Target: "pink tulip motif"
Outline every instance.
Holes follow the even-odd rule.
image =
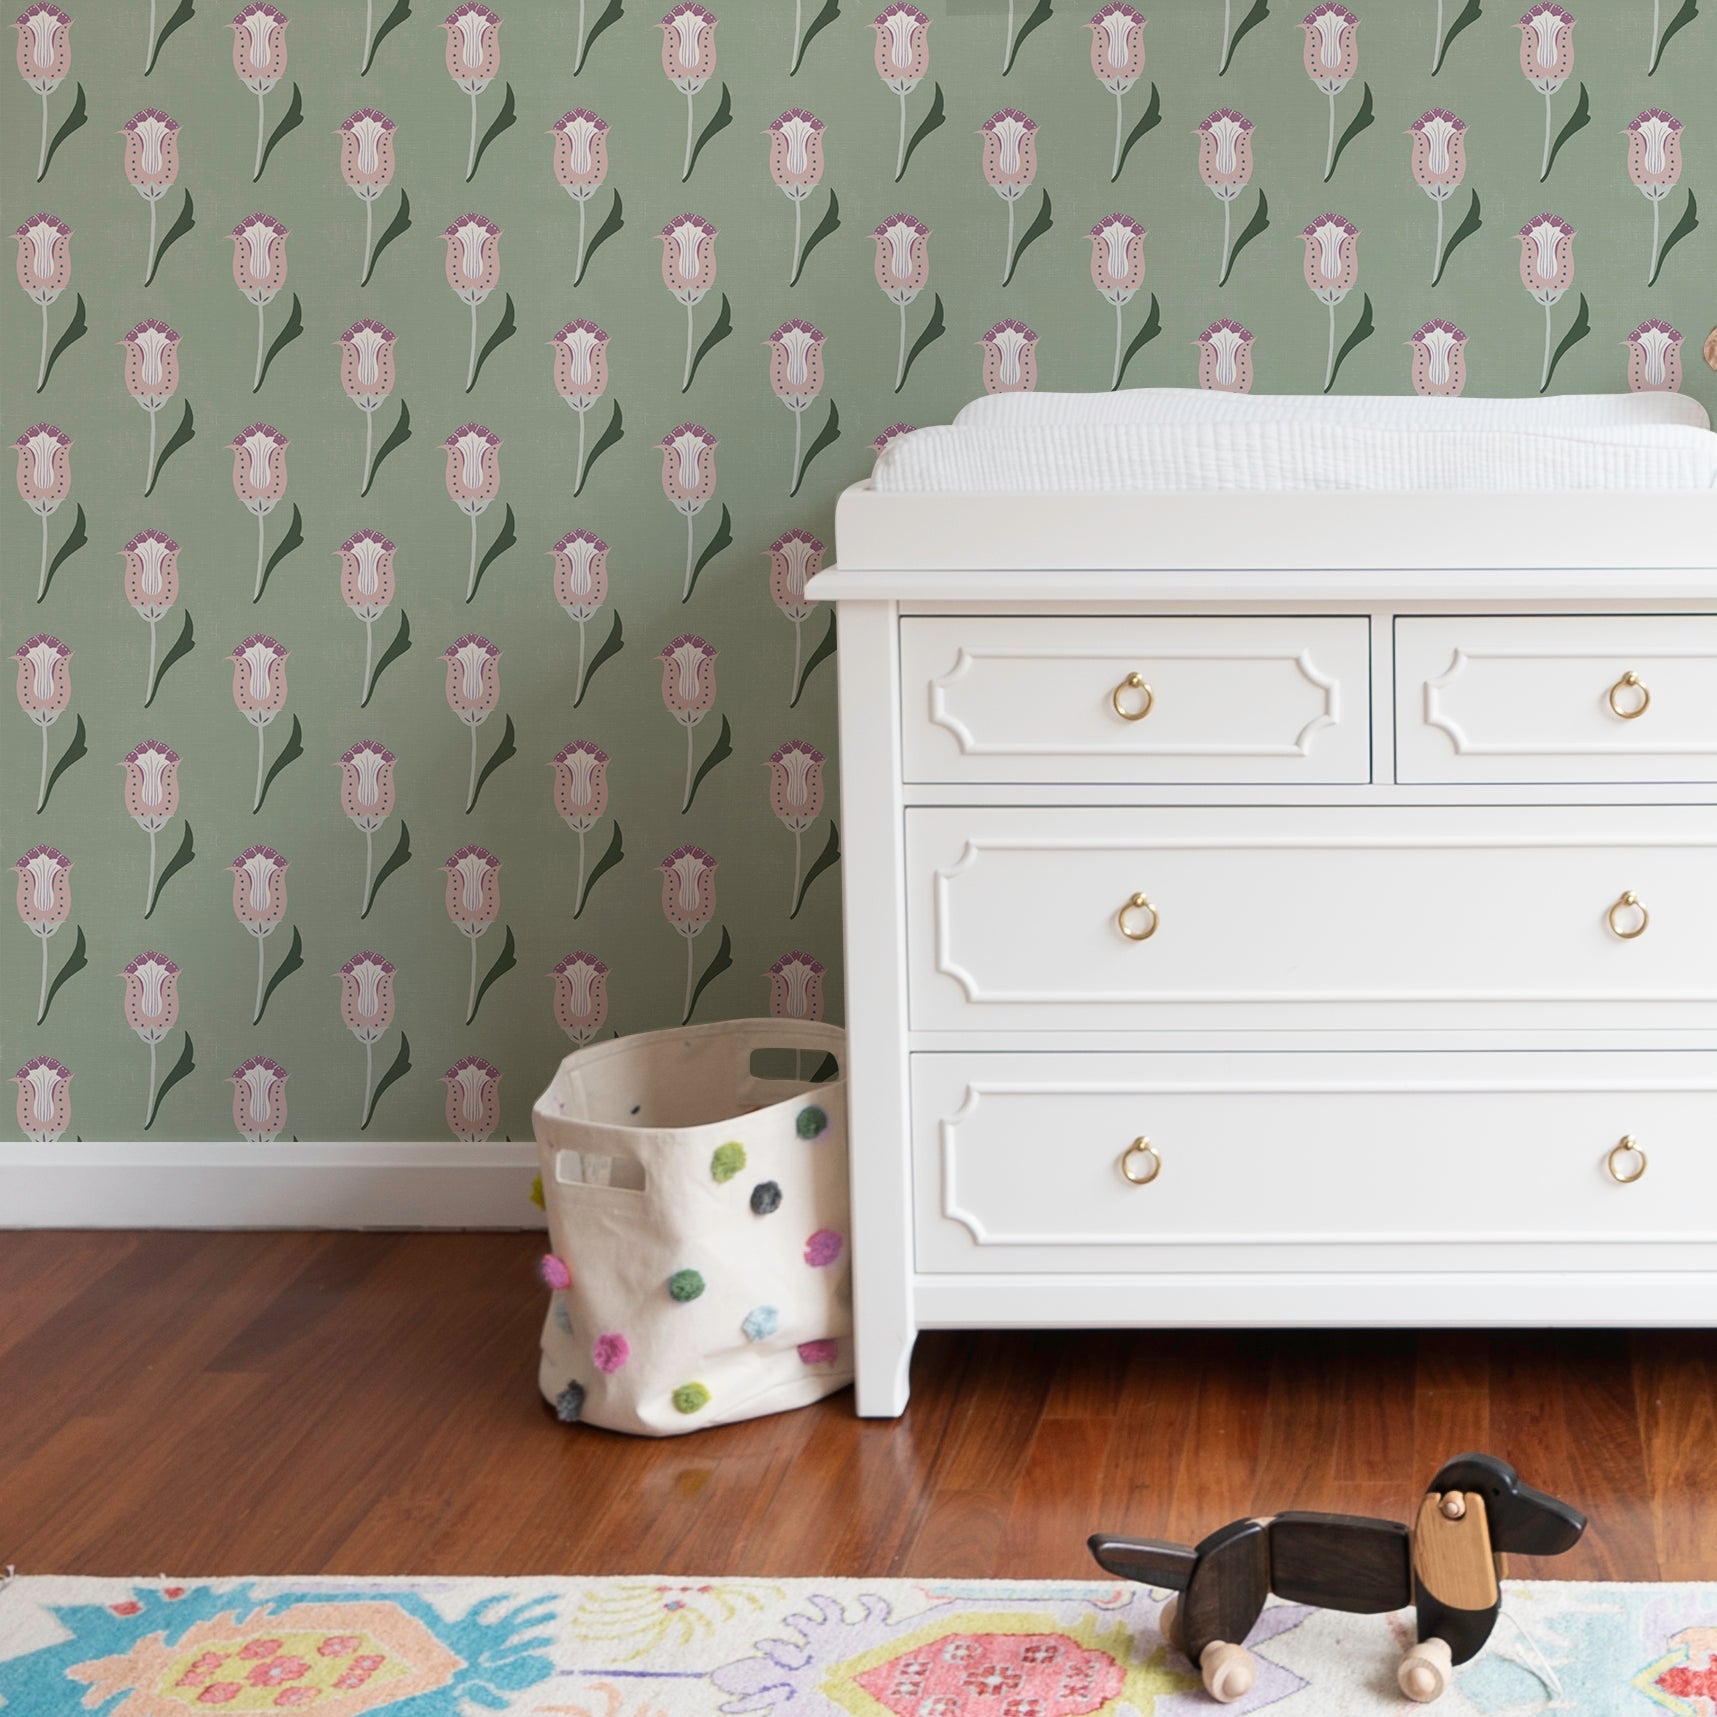
[[[987,331],[980,343],[984,349],[983,382],[987,394],[1035,390],[1037,380],[1035,351],[1038,335],[1018,320],[1004,319]]]
[[[712,919],[716,901],[714,877],[718,862],[700,846],[689,845],[676,848],[657,867],[663,876],[663,910],[671,926],[684,939],[686,946],[686,985],[683,1023],[690,1018],[693,1000],[694,970],[693,942]]]
[[[1118,386],[1121,372],[1123,329],[1122,309],[1135,295],[1143,281],[1145,270],[1143,243],[1146,233],[1141,224],[1131,217],[1117,212],[1101,219],[1090,231],[1092,280],[1099,293],[1115,310],[1115,347],[1111,388]]]
[[[575,918],[582,911],[585,893],[586,837],[606,812],[608,801],[607,780],[608,754],[591,741],[579,739],[564,745],[550,761],[554,772],[553,795],[557,813],[578,838],[578,866],[573,898]]]
[[[793,949],[774,961],[768,971],[770,1017],[798,1020],[820,1021],[823,1017],[822,981],[825,975],[825,965],[808,954]]]
[[[1409,127],[1412,152],[1411,168],[1414,178],[1436,206],[1436,228],[1431,284],[1436,284],[1441,272],[1445,203],[1464,179],[1466,167],[1465,150],[1466,123],[1445,109],[1430,109]]]
[[[121,552],[125,562],[124,582],[127,600],[134,610],[150,627],[149,657],[145,685],[145,708],[152,697],[156,675],[158,621],[174,606],[178,593],[178,543],[162,532],[151,529],[139,533],[125,544]]]
[[[794,415],[794,435],[790,495],[797,494],[802,476],[802,428],[804,412],[821,391],[824,381],[822,351],[825,337],[810,321],[794,318],[781,325],[769,337],[771,390]]]
[[[794,739],[780,746],[769,758],[771,810],[794,838],[793,878],[789,898],[789,917],[796,916],[800,903],[803,834],[814,825],[823,808],[822,772],[825,756],[807,741]]]
[[[470,340],[466,392],[474,385],[477,360],[477,308],[499,282],[501,228],[477,213],[467,213],[448,225],[443,235],[446,246],[446,278],[459,300],[470,306]]]
[[[692,587],[695,518],[716,487],[716,466],[714,454],[718,438],[699,425],[686,423],[671,430],[658,444],[663,456],[662,487],[671,504],[687,521],[686,558],[682,602],[689,599]]]
[[[470,1056],[455,1061],[440,1078],[447,1088],[445,1108],[448,1128],[458,1140],[467,1144],[485,1143],[499,1122],[498,1091],[501,1074],[495,1066],[482,1057]]]
[[[575,414],[578,428],[573,495],[581,492],[586,474],[585,456],[587,415],[594,402],[604,394],[608,385],[608,335],[593,322],[580,318],[566,324],[552,339],[555,388]]]
[[[446,695],[449,706],[471,733],[471,761],[465,810],[468,814],[475,802],[477,786],[476,772],[477,729],[495,709],[499,695],[499,659],[502,652],[484,637],[473,634],[461,638],[442,652],[446,666]]]
[[[467,183],[474,177],[477,154],[477,98],[499,71],[499,33],[502,19],[482,4],[466,3],[457,6],[441,25],[447,32],[446,67],[457,88],[469,95],[471,108],[470,141],[465,179]]]
[[[928,241],[931,230],[913,215],[898,213],[884,220],[873,230],[876,280],[884,295],[899,308],[899,336],[895,392],[904,384],[906,365],[906,309],[927,283],[929,274]]]
[[[258,313],[257,349],[252,392],[260,388],[263,370],[265,343],[265,307],[277,294],[287,275],[286,241],[289,230],[273,217],[259,212],[249,216],[232,229],[234,248],[233,268],[235,283],[247,301],[255,305]]]
[[[1208,325],[1195,342],[1199,349],[1199,385],[1203,390],[1250,394],[1253,381],[1251,349],[1254,335],[1239,322],[1225,318]]]
[[[178,992],[179,966],[166,956],[150,949],[128,962],[120,975],[125,984],[125,1010],[128,1023],[150,1050],[150,1068],[144,1130],[153,1122],[158,1070],[158,1046],[175,1025],[178,1015]]]
[[[608,168],[608,122],[586,109],[578,108],[567,112],[548,130],[554,141],[554,169],[556,177],[578,208],[578,230],[573,278],[575,288],[582,281],[586,255],[586,212],[588,203],[606,179]]]
[[[1627,335],[1629,389],[1634,392],[1680,392],[1682,379],[1680,353],[1683,336],[1672,324],[1659,318],[1650,318]]]
[[[233,695],[237,709],[258,732],[257,771],[252,813],[260,809],[264,784],[265,730],[284,705],[287,694],[286,659],[290,653],[271,636],[257,634],[244,640],[230,652],[234,667]]]
[[[379,532],[365,528],[346,541],[337,552],[341,563],[341,596],[350,610],[367,628],[360,708],[368,703],[372,688],[373,660],[373,624],[394,600],[394,544]]]
[[[900,422],[889,426],[872,439],[871,446],[873,453],[878,456],[895,440],[901,436],[912,433],[916,426],[904,422]]]
[[[794,212],[794,233],[789,280],[790,287],[797,282],[801,265],[803,203],[823,179],[823,122],[810,112],[795,108],[780,114],[763,133],[769,140],[769,169],[772,180],[791,202]]]
[[[1223,245],[1217,285],[1225,284],[1231,264],[1231,206],[1251,180],[1253,167],[1252,144],[1253,123],[1237,110],[1225,108],[1212,111],[1195,130],[1199,148],[1198,166],[1201,179],[1223,207]]]
[[[1544,353],[1540,392],[1548,385],[1551,364],[1552,308],[1562,297],[1571,283],[1574,271],[1573,242],[1576,233],[1572,225],[1560,216],[1545,211],[1525,223],[1518,233],[1521,245],[1520,272],[1522,282],[1534,300],[1544,306],[1545,320]]]
[[[16,264],[19,283],[31,301],[40,307],[42,327],[37,389],[39,393],[46,382],[48,351],[48,307],[56,301],[70,280],[72,228],[51,214],[38,213],[17,228],[15,234],[18,246]]]
[[[1108,4],[1099,8],[1086,26],[1091,32],[1091,67],[1102,88],[1115,96],[1115,140],[1110,181],[1118,179],[1122,161],[1124,118],[1123,98],[1142,74],[1145,63],[1144,28],[1147,20],[1135,7],[1125,4]]]
[[[257,949],[257,985],[252,1024],[260,1021],[264,1000],[265,968],[265,942],[281,921],[287,906],[285,875],[287,861],[271,847],[259,845],[248,848],[228,867],[234,874],[233,909],[241,925],[255,940]]]
[[[810,616],[814,603],[806,594],[806,580],[823,569],[824,543],[806,531],[795,528],[784,533],[771,544],[768,553],[770,564],[770,594],[775,605],[794,626],[794,649],[790,694],[795,700],[799,690],[803,622]]]
[[[335,343],[341,348],[341,384],[346,396],[364,413],[366,423],[360,499],[368,494],[374,476],[374,415],[392,392],[395,382],[395,333],[378,320],[365,318],[351,325]]]
[[[718,231],[705,217],[687,212],[671,221],[661,229],[663,281],[675,299],[686,307],[687,322],[686,349],[681,392],[689,388],[693,365],[694,309],[708,291],[716,276],[715,240]]]
[[[260,601],[265,567],[266,519],[286,490],[288,478],[286,456],[289,438],[268,424],[258,423],[243,428],[228,445],[234,454],[233,487],[243,506],[258,519],[257,556],[252,602]]]
[[[341,773],[341,806],[355,827],[365,835],[366,849],[365,869],[360,904],[360,919],[367,916],[373,901],[373,837],[395,808],[394,770],[395,754],[374,740],[362,740],[347,749],[338,760]]]
[[[586,625],[606,599],[608,582],[607,566],[608,546],[601,538],[586,530],[572,530],[552,544],[549,554],[555,565],[553,580],[556,601],[579,626],[578,656],[574,682],[574,707],[583,700],[586,666]]]
[[[289,1074],[279,1063],[263,1055],[245,1060],[228,1077],[234,1088],[233,1108],[234,1124],[241,1137],[248,1142],[262,1144],[273,1142],[284,1128],[287,1118],[285,1087]]]
[[[1323,180],[1327,183],[1334,172],[1336,142],[1336,97],[1357,71],[1358,54],[1357,31],[1359,21],[1355,14],[1333,0],[1323,0],[1304,17],[1304,67],[1315,88],[1327,95],[1329,108],[1328,142]]]
[[[20,1129],[31,1143],[44,1144],[57,1142],[70,1123],[70,1082],[73,1076],[69,1068],[54,1058],[43,1056],[28,1060],[12,1077],[17,1087],[17,1115]]]
[[[1660,262],[1660,226],[1661,204],[1678,182],[1681,174],[1681,122],[1665,111],[1654,108],[1643,111],[1623,129],[1627,141],[1629,178],[1652,205],[1653,229],[1647,285],[1655,284]]]
[[[713,705],[716,695],[715,649],[698,635],[686,634],[676,638],[659,653],[663,665],[662,694],[664,704],[674,720],[686,729],[686,767],[681,813],[689,808],[693,785],[694,751],[693,731]]]
[[[717,59],[715,33],[718,19],[703,5],[687,3],[673,6],[657,26],[663,33],[662,54],[663,71],[674,88],[686,97],[686,141],[681,183],[689,179],[693,161],[695,96],[712,77]]]
[[[73,439],[57,427],[44,422],[31,425],[16,438],[18,492],[31,512],[41,519],[41,553],[36,601],[40,602],[46,594],[48,570],[48,520],[69,491],[71,476],[70,450]]]
[[[44,178],[47,166],[49,127],[48,97],[61,83],[70,70],[70,17],[53,4],[37,3],[26,7],[14,23],[18,31],[17,66],[27,88],[42,98],[41,138],[36,183]]]
[[[1462,394],[1466,380],[1464,353],[1466,334],[1452,323],[1442,319],[1433,319],[1418,329],[1409,342],[1413,349],[1412,380],[1415,393],[1423,397],[1452,397]]]
[[[445,485],[448,494],[458,508],[470,518],[470,553],[465,601],[470,602],[475,592],[477,568],[477,520],[498,491],[500,437],[481,424],[469,423],[450,433],[443,444],[446,455]]]
[[[49,971],[48,942],[68,918],[71,901],[69,873],[73,862],[56,848],[37,845],[13,863],[17,878],[17,907],[23,923],[41,944],[41,973],[36,1024],[40,1025],[47,1011]]]
[[[983,152],[982,165],[985,178],[1007,206],[1007,235],[1002,268],[1002,282],[1005,287],[1013,269],[1015,204],[1036,179],[1036,122],[1016,110],[1006,108],[995,113],[979,129]]]
[[[344,1024],[365,1047],[366,1065],[364,1092],[360,1114],[362,1128],[367,1128],[372,1110],[374,1044],[386,1034],[393,1020],[395,966],[379,954],[366,950],[347,960],[338,973],[341,983],[341,1013]]]
[[[377,109],[358,109],[342,123],[337,133],[341,140],[341,171],[343,179],[365,206],[366,234],[359,286],[368,282],[373,256],[373,206],[394,178],[394,122]]]
[[[17,699],[26,716],[41,732],[41,770],[36,812],[40,812],[45,804],[48,790],[48,730],[68,706],[71,690],[69,662],[73,652],[56,637],[41,633],[28,639],[13,652],[17,666]]]
[[[126,352],[124,377],[127,390],[148,416],[150,429],[144,491],[146,495],[152,485],[155,468],[157,414],[177,390],[179,379],[178,346],[180,336],[165,323],[155,319],[146,319],[134,327],[120,342]]]
[[[554,1008],[557,1024],[576,1046],[583,1047],[592,1041],[606,1020],[608,1004],[606,990],[609,967],[593,954],[578,950],[557,962],[550,974],[554,984]]]
[[[1303,228],[1304,254],[1303,270],[1307,285],[1329,311],[1329,333],[1324,390],[1328,391],[1333,379],[1335,363],[1335,307],[1345,298],[1357,279],[1359,229],[1344,216],[1326,212]]]
[[[140,742],[120,761],[125,773],[124,797],[127,813],[150,838],[149,861],[145,897],[145,918],[154,910],[157,836],[178,811],[178,754],[162,742],[152,739]]]
[[[286,17],[271,4],[257,3],[245,7],[232,19],[234,69],[244,87],[258,98],[256,154],[253,170],[253,183],[260,179],[264,160],[266,129],[266,94],[280,82],[287,64]]]
[[[1540,3],[1530,7],[1515,26],[1521,31],[1520,68],[1533,89],[1544,95],[1545,109],[1544,143],[1540,177],[1541,184],[1548,176],[1551,162],[1553,113],[1552,96],[1562,87],[1574,68],[1574,16],[1558,4]]]
[[[147,287],[153,277],[157,251],[157,206],[175,184],[179,168],[179,123],[161,110],[149,108],[140,111],[121,128],[125,152],[124,166],[127,178],[145,201],[149,210],[149,235],[144,268],[144,283]]]
[[[499,912],[499,859],[482,847],[470,846],[459,849],[444,862],[442,867],[446,875],[446,908],[452,924],[468,941],[470,948],[470,981],[465,1024],[469,1024],[474,1016],[477,1002],[477,941],[493,924]]]
[[[899,136],[894,183],[903,177],[906,157],[906,98],[927,73],[929,65],[928,16],[916,7],[901,0],[891,0],[874,19],[876,69],[885,87],[899,98]]]

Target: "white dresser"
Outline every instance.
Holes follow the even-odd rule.
[[[809,586],[838,607],[859,1412],[900,1413],[915,1332],[931,1326],[1687,1325],[1717,1323],[1717,501],[1711,495],[883,495],[860,485],[841,499],[838,567]]]

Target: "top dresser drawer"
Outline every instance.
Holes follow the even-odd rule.
[[[901,623],[904,771],[907,782],[1069,783],[1364,783],[1370,779],[1368,622],[1362,617],[1120,617],[957,616],[904,618]]]
[[[1464,616],[1399,618],[1396,622],[1397,777],[1400,782],[1703,782],[1717,780],[1717,614],[1541,617]]]

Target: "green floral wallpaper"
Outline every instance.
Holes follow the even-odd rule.
[[[5,935],[4,1039],[17,1084],[16,1138],[518,1138],[558,1056],[598,1035],[739,1014],[837,1015],[841,976],[831,617],[802,587],[832,550],[833,499],[902,425],[942,421],[979,390],[1171,385],[1243,390],[1502,394],[1684,388],[1714,397],[1698,348],[1714,311],[1710,195],[1717,50],[1695,0],[1586,0],[1514,11],[1497,0],[1107,4],[1011,0],[721,0],[660,10],[639,0],[463,0],[446,18],[420,0],[288,0],[224,15],[206,0],[36,0],[17,18],[17,73],[4,118],[18,289],[8,304],[3,399],[18,488],[3,510],[6,634],[17,675],[3,798],[18,910]]]

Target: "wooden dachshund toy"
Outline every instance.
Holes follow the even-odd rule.
[[[1571,1506],[1522,1484],[1513,1468],[1488,1454],[1464,1454],[1444,1464],[1423,1496],[1415,1524],[1301,1511],[1237,1521],[1209,1535],[1196,1547],[1094,1534],[1088,1542],[1096,1561],[1110,1574],[1182,1594],[1163,1610],[1163,1633],[1199,1667],[1206,1690],[1224,1704],[1240,1699],[1254,1686],[1257,1665],[1243,1643],[1270,1596],[1350,1613],[1385,1613],[1416,1605],[1418,1642],[1399,1665],[1401,1691],[1417,1703],[1437,1700],[1450,1684],[1452,1666],[1473,1658],[1487,1642],[1501,1608],[1502,1554],[1558,1555],[1574,1547],[1586,1527],[1586,1517]]]

